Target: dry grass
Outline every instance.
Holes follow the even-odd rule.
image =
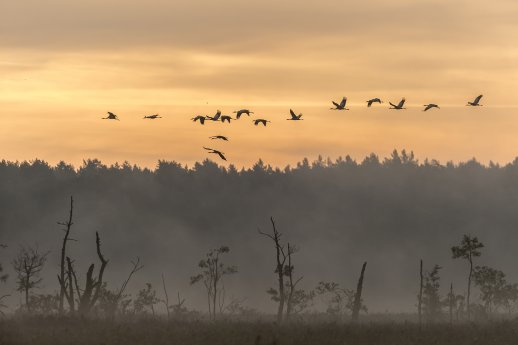
[[[66,318],[45,317],[17,318],[0,321],[0,345],[19,344],[34,344],[57,345],[64,344],[127,345],[136,344],[143,345],[147,344],[212,345],[280,344],[284,345],[327,344],[347,345],[352,344],[372,345],[379,344],[390,345],[425,344],[456,345],[473,344],[495,345],[518,344],[518,323],[511,321],[482,324],[466,324],[450,326],[443,324],[425,326],[421,332],[417,325],[408,323],[376,323],[355,325],[332,323],[295,323],[277,327],[274,323],[260,322],[219,322],[213,323],[202,321],[183,322],[179,321],[169,322],[151,319],[134,321],[81,320]]]

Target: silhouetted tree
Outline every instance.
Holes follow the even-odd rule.
[[[355,295],[354,303],[352,313],[352,321],[354,322],[358,321],[359,317],[360,310],[362,305],[362,291],[363,287],[364,275],[367,263],[368,262],[364,262],[362,266],[361,273],[359,278]]]
[[[328,282],[320,281],[315,290],[316,294],[324,298],[324,301],[327,305],[326,312],[339,318],[339,319],[343,319],[345,315],[352,312],[354,308],[356,294],[354,290],[342,288],[337,282]],[[363,304],[363,300],[360,299],[361,304],[360,311],[367,312],[367,307]]]
[[[22,246],[12,263],[14,269],[17,275],[17,291],[24,293],[25,297],[25,304],[27,312],[31,312],[31,308],[30,291],[40,286],[42,278],[40,278],[40,274],[46,262],[48,253],[50,252],[40,253],[37,247],[26,247]]]
[[[162,282],[165,299],[163,300],[161,300],[164,304],[166,308],[168,321],[170,318],[170,311],[171,307],[169,303],[169,299],[165,281],[164,275],[163,272],[161,276],[162,278]]]
[[[71,301],[75,300],[74,294],[77,294],[78,304],[78,311],[81,316],[87,316],[98,300],[100,296],[101,289],[103,285],[103,275],[108,262],[104,257],[101,251],[101,246],[99,234],[96,231],[96,244],[97,254],[101,264],[97,277],[93,277],[95,265],[91,264],[88,269],[86,275],[86,280],[83,289],[79,287],[77,276],[72,266],[70,258],[66,257],[69,263],[69,274],[73,279],[76,288],[75,293],[72,288],[68,294],[65,289],[65,293],[67,300]]]
[[[277,230],[273,217],[270,218],[272,226],[272,234],[266,233],[259,230],[259,233],[269,238],[274,242],[276,255],[276,267],[274,272],[277,274],[278,280],[278,288],[276,289],[271,288],[266,292],[271,295],[271,296],[274,301],[278,302],[277,319],[278,324],[282,323],[284,311],[285,297],[284,268],[286,261],[288,257],[284,251],[284,247],[281,243],[281,238],[282,234]]]
[[[509,308],[512,302],[516,300],[518,296],[518,289],[516,284],[509,284],[506,280],[506,276],[502,271],[486,266],[476,266],[473,275],[475,285],[479,287],[481,294],[481,299],[484,303],[484,307],[486,308],[486,312],[489,316],[495,309],[500,307]]]
[[[485,246],[479,241],[477,237],[472,237],[469,235],[464,235],[460,245],[451,248],[453,259],[462,258],[468,260],[469,264],[468,286],[467,293],[467,300],[466,304],[467,312],[467,317],[470,321],[470,304],[471,284],[473,272],[473,259],[476,257],[480,257],[481,254],[480,249]]]
[[[220,248],[214,249],[208,252],[205,258],[200,261],[198,265],[202,272],[199,274],[191,277],[191,285],[195,284],[202,280],[206,289],[208,301],[208,311],[214,321],[216,318],[216,310],[218,298],[221,298],[222,286],[222,280],[225,275],[233,274],[237,272],[237,266],[226,266],[221,260],[221,256],[229,252],[230,250],[228,246],[221,246]]]
[[[140,313],[144,312],[148,309],[151,311],[153,316],[155,316],[155,312],[154,305],[161,301],[157,297],[155,291],[150,283],[146,283],[146,288],[139,290],[136,297],[134,301],[134,308],[135,312]]]
[[[450,286],[450,290],[448,294],[447,301],[449,315],[449,319],[450,325],[453,324],[453,315],[455,307],[456,300],[455,296],[456,297],[453,290],[453,283],[451,283]]]
[[[70,198],[70,207],[68,220],[65,222],[58,222],[58,224],[65,227],[63,230],[65,233],[62,244],[61,252],[60,267],[60,274],[58,278],[58,282],[60,283],[59,306],[59,312],[63,314],[65,294],[68,285],[69,290],[73,289],[72,281],[65,277],[66,246],[69,240],[74,240],[69,237],[70,235],[71,228],[73,224],[72,220],[73,216],[73,211],[74,201],[72,195]],[[71,308],[71,312],[74,312],[72,303]]]
[[[59,313],[59,295],[55,294],[39,294],[37,295],[30,295],[30,301],[31,311],[33,314],[48,315]]]
[[[421,329],[422,325],[422,307],[423,287],[423,261],[421,258],[420,263],[420,272],[419,270],[420,276],[420,280],[418,298],[418,321],[420,329]]]
[[[4,274],[3,271],[3,267],[1,262],[0,264],[0,283],[4,283],[6,282],[8,278],[8,274]],[[11,295],[6,294],[4,295],[0,295],[0,314],[3,315],[4,315],[3,311],[1,310],[7,307],[2,301]],[[3,249],[7,247],[6,245],[0,244],[0,249]]]
[[[7,281],[8,275],[8,274],[3,273],[4,269],[2,264],[0,261],[0,281],[1,283],[5,283]],[[6,245],[0,244],[0,249],[3,249],[7,247]]]
[[[439,321],[442,315],[442,303],[441,298],[439,292],[440,285],[440,281],[439,272],[441,268],[439,265],[435,265],[432,270],[426,273],[424,282],[423,297],[423,312],[425,317],[428,322],[434,322]]]

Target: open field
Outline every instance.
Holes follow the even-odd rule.
[[[472,344],[497,345],[516,344],[518,340],[518,322],[510,321],[479,324],[462,324],[451,326],[447,324],[425,325],[420,332],[418,324],[408,323],[366,323],[357,325],[334,323],[293,323],[278,327],[272,322],[243,322],[235,321],[210,323],[203,321],[184,322],[180,321],[167,322],[163,320],[143,319],[136,321],[125,321],[85,320],[49,317],[34,317],[32,318],[16,318],[0,321],[0,344],[46,344],[50,345],[71,344],[101,344],[105,345],[120,344],[128,345],[135,344],[155,344],[209,345],[282,344],[290,345],[321,344],[337,344],[344,345],[363,344],[368,345],[379,344],[388,345],[425,344],[457,345]]]

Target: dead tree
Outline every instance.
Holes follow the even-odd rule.
[[[69,270],[74,280],[74,284],[76,288],[75,294],[77,294],[78,300],[78,314],[84,317],[88,315],[98,299],[103,282],[103,275],[108,262],[102,254],[100,240],[98,232],[96,232],[96,240],[97,254],[101,264],[99,272],[96,278],[93,277],[95,264],[91,264],[87,272],[85,285],[83,290],[79,287],[78,280],[69,258],[67,256],[67,261],[70,262]],[[71,302],[74,298],[74,294],[68,294],[67,299]]]
[[[454,324],[453,323],[453,311],[455,303],[455,295],[453,289],[453,283],[451,283],[450,286],[450,291],[448,295],[449,316],[450,321],[450,325]]]
[[[422,306],[423,286],[423,261],[421,258],[420,263],[420,285],[418,297],[418,321],[420,329],[421,329],[422,323]]]
[[[17,256],[12,263],[13,267],[17,274],[17,290],[20,292],[24,292],[25,296],[25,302],[28,313],[31,312],[30,294],[30,290],[38,287],[42,280],[43,279],[38,277],[46,262],[49,252],[44,253],[40,253],[37,247],[21,247]]]
[[[280,240],[282,235],[281,233],[277,231],[273,217],[271,217],[272,230],[272,234],[266,233],[259,230],[259,233],[271,239],[274,243],[276,251],[276,267],[275,272],[278,277],[278,301],[277,322],[278,324],[282,323],[284,310],[285,298],[284,273],[284,266],[287,260],[287,256],[284,252],[284,248],[281,244]]]
[[[165,282],[164,275],[162,272],[162,279],[163,287],[165,298],[166,299],[161,301],[165,304],[165,305],[167,313],[167,317],[169,321],[170,317],[170,310],[169,299]]]
[[[73,289],[71,280],[66,281],[65,276],[65,270],[66,248],[67,242],[74,239],[69,238],[70,233],[73,222],[72,223],[74,201],[72,195],[70,198],[70,208],[68,221],[64,222],[58,222],[58,224],[65,227],[63,230],[65,233],[63,240],[61,251],[60,274],[58,277],[58,280],[60,284],[59,307],[59,313],[62,314],[64,310],[64,302],[67,285],[69,289]],[[73,308],[71,304],[69,299],[69,305]],[[73,313],[73,310],[70,311]],[[69,274],[70,277],[70,271]]]
[[[358,281],[357,288],[354,301],[352,313],[352,320],[353,322],[357,322],[359,318],[359,314],[362,306],[362,291],[363,287],[364,275],[367,263],[368,262],[364,262],[362,267],[360,276]]]
[[[293,275],[294,271],[294,267],[292,263],[292,254],[296,252],[296,248],[292,247],[289,242],[287,245],[287,255],[288,265],[284,269],[285,274],[288,278],[287,286],[288,292],[286,302],[286,319],[288,320],[292,314],[294,303],[294,296],[296,289],[297,285],[304,277],[300,277],[294,281]]]

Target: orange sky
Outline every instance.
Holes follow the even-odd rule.
[[[371,152],[386,156],[393,148],[414,150],[417,156],[457,161],[476,157],[484,163],[490,160],[506,163],[518,155],[518,103],[515,99],[518,88],[518,2],[509,0],[481,1],[423,1],[409,0],[349,2],[331,0],[315,1],[164,1],[91,0],[87,2],[19,0],[0,5],[0,157],[11,160],[45,159],[52,163],[62,160],[78,165],[85,158],[98,158],[107,163],[127,161],[151,167],[160,159],[175,160],[188,164],[208,157],[201,146],[210,145],[220,148],[236,166],[248,166],[260,158],[273,165],[293,164],[305,157],[350,155],[359,159]],[[201,126],[188,120],[196,114],[213,114],[218,108],[227,114],[242,107],[250,108],[262,117],[272,120],[270,128],[255,128],[248,118],[232,124],[211,123]],[[368,110],[364,101],[374,96],[396,103],[403,95],[409,102],[408,110],[399,112],[388,110],[386,104]],[[351,110],[347,112],[329,111],[330,100],[338,100],[348,95]],[[463,104],[483,92],[483,108],[467,108]],[[290,107],[304,114],[304,122],[285,121]],[[230,143],[213,143],[207,137],[216,134],[229,135]],[[429,102],[439,103],[443,109],[423,113],[420,106]],[[107,110],[120,115],[120,123],[101,120]],[[142,116],[158,112],[165,118],[153,122],[141,120]]]

